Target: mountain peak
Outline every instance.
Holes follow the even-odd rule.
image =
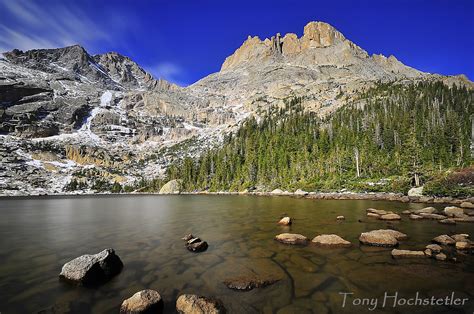
[[[352,48],[358,48],[356,45],[346,39],[343,34],[327,23],[314,21],[308,23],[304,28],[304,34],[300,39],[295,33],[288,33],[282,37],[279,33],[269,39],[262,40],[257,36],[249,36],[244,42],[241,47],[236,50],[234,54],[227,58],[222,66],[221,70],[225,70],[257,61],[259,62],[274,59],[279,56],[288,57],[303,53],[308,49],[328,47],[346,42]]]
[[[313,22],[308,23],[304,28],[304,34],[301,39],[302,42],[315,47],[324,47],[332,45],[335,41],[339,40],[341,41],[345,40],[345,36],[329,24],[324,22]]]

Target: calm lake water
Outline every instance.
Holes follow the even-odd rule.
[[[472,255],[462,256],[460,263],[440,262],[429,259],[392,260],[389,249],[360,246],[357,238],[361,232],[387,227],[387,223],[365,217],[365,209],[371,207],[399,212],[406,209],[423,208],[424,204],[409,204],[375,201],[331,201],[300,199],[287,197],[224,196],[92,196],[68,198],[0,199],[0,313],[30,313],[53,307],[59,312],[84,313],[117,313],[122,301],[141,289],[148,288],[158,290],[164,299],[166,313],[174,313],[176,297],[184,292],[219,298],[230,313],[368,313],[367,307],[352,305],[353,298],[348,298],[346,306],[342,307],[342,292],[352,292],[354,297],[378,298],[378,309],[370,313],[474,313],[474,259]],[[106,284],[97,288],[74,287],[58,280],[58,275],[64,263],[82,254],[96,253],[107,247],[113,247],[125,265],[121,273]],[[400,248],[422,249],[437,235],[454,232],[467,233],[474,237],[474,224],[442,225],[434,221],[410,221],[404,216],[402,221],[393,223],[393,227],[409,235],[410,239],[401,243]],[[398,292],[400,298],[413,298],[418,291],[421,297],[445,297],[454,292],[456,297],[470,298],[464,307],[415,307],[403,306],[380,309],[384,291],[393,294]],[[318,234],[335,233],[354,243],[351,249],[324,249],[311,246],[303,247],[288,246],[274,241],[274,236],[283,232],[301,233],[311,239]],[[230,277],[251,273],[278,277],[280,281],[271,286],[246,292],[231,291],[221,282]],[[198,254],[187,251],[181,238],[188,233],[193,233],[209,243],[208,251]],[[276,222],[284,212],[295,219],[292,228],[277,226]],[[339,215],[344,215],[347,220],[339,222],[335,219]]]

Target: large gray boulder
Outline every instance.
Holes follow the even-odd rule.
[[[176,309],[178,313],[187,314],[220,314],[226,312],[225,308],[219,300],[209,298],[190,294],[182,294],[177,300],[176,305]]]
[[[415,197],[419,197],[423,196],[423,187],[413,187],[415,188],[411,188],[408,192],[408,196]]]
[[[177,194],[181,193],[182,187],[182,181],[180,180],[172,180],[163,185],[159,192],[159,194]]]
[[[113,249],[109,248],[104,250],[99,253],[92,255],[83,255],[68,262],[63,266],[60,274],[60,278],[79,285],[95,285],[103,283],[107,281],[122,271],[123,266],[122,262]]]
[[[148,314],[154,313],[156,314],[163,313],[163,308],[164,304],[163,300],[158,292],[154,290],[146,289],[148,290],[143,290],[136,293],[131,297],[123,301],[121,305],[120,312],[122,314]]]

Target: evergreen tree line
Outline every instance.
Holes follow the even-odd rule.
[[[293,98],[285,102],[284,108],[269,108],[260,120],[251,117],[233,134],[228,135],[221,147],[203,153],[198,160],[187,158],[169,167],[166,180],[181,179],[185,190],[238,191],[249,188],[269,191],[275,188],[294,190],[298,188],[323,191],[345,189],[358,190],[406,192],[411,186],[421,185],[447,174],[451,169],[472,167],[473,161],[470,150],[471,132],[471,117],[474,113],[474,93],[463,87],[447,86],[440,82],[422,82],[409,84],[381,83],[361,94],[358,99],[336,111],[328,118],[320,119],[315,113],[304,111],[301,98]]]

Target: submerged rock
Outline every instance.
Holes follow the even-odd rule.
[[[63,266],[59,277],[71,282],[82,285],[95,285],[103,283],[107,281],[119,273],[123,269],[123,264],[119,257],[116,255],[114,250],[109,248],[102,251],[94,255],[83,255],[68,262]]]
[[[407,235],[398,231],[389,229],[378,229],[380,230],[375,230],[368,232],[362,233],[359,238],[359,241],[363,244],[374,246],[390,247],[397,246],[399,240],[407,239]]]
[[[275,239],[279,242],[286,244],[299,245],[306,245],[308,242],[308,238],[300,234],[283,233],[276,236]]]
[[[435,237],[432,241],[436,243],[437,243],[445,245],[453,245],[457,242],[454,239],[447,235],[442,235]]]
[[[123,301],[120,310],[120,314],[134,314],[157,313],[163,313],[163,308],[164,304],[162,299],[160,295],[157,291],[153,290],[143,290],[136,293],[131,297]]]
[[[403,258],[416,258],[425,257],[425,253],[422,251],[402,250],[397,249],[393,249],[391,253],[392,257],[396,259]]]
[[[334,248],[343,247],[350,247],[352,244],[348,241],[337,235],[333,234],[322,234],[324,235],[319,235],[315,237],[312,241],[312,243],[318,246]]]
[[[240,276],[238,277],[230,278],[225,280],[224,283],[228,288],[235,290],[243,291],[247,291],[251,290],[255,288],[260,288],[268,286],[276,283],[280,279],[270,278],[259,278],[256,276]]]
[[[292,224],[292,221],[290,217],[283,217],[278,223],[279,225],[283,225],[287,226]]]
[[[176,309],[178,313],[187,314],[217,314],[226,313],[226,311],[220,300],[189,294],[182,294],[177,300],[176,305]]]
[[[456,223],[456,221],[455,220],[451,218],[446,218],[448,219],[442,219],[437,221],[442,224],[446,224],[455,225]]]

